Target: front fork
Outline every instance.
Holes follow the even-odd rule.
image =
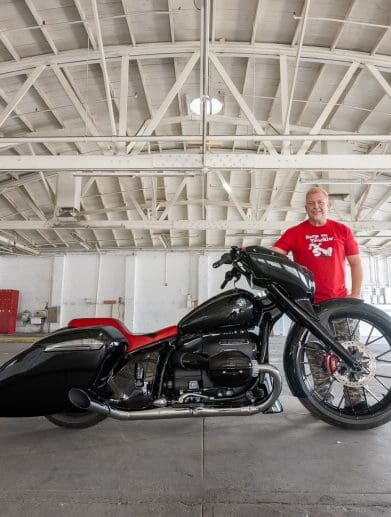
[[[267,287],[269,291],[280,306],[282,303],[285,312],[295,321],[304,325],[315,337],[319,339],[319,345],[327,354],[330,348],[334,352],[345,362],[347,366],[355,371],[361,371],[361,366],[347,349],[343,347],[337,339],[329,333],[327,329],[324,327],[314,311],[312,306],[308,301],[308,309],[300,306],[297,302],[290,300],[280,288],[275,283]]]

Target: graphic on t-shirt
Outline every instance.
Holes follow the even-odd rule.
[[[331,246],[327,246],[327,243],[333,240],[335,238],[326,234],[314,234],[310,235],[306,235],[306,239],[310,241],[308,248],[312,252],[315,257],[331,257],[333,253],[333,249]]]

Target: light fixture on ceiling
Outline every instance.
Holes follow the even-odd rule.
[[[190,102],[189,107],[191,112],[197,115],[201,115],[203,107],[203,102],[205,102],[206,108],[206,114],[211,115],[217,114],[221,111],[223,107],[223,103],[218,99],[214,97],[205,96],[203,97],[199,97],[195,98]]]

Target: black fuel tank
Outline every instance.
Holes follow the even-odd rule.
[[[221,293],[206,301],[188,314],[177,324],[182,331],[189,332],[215,332],[225,330],[246,329],[250,328],[256,324],[259,317],[255,308],[254,297],[250,292],[240,289],[234,289]]]

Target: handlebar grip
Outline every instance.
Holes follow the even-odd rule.
[[[221,258],[212,265],[213,268],[217,268],[224,264],[232,264],[232,258],[230,253],[226,253],[222,255]]]

